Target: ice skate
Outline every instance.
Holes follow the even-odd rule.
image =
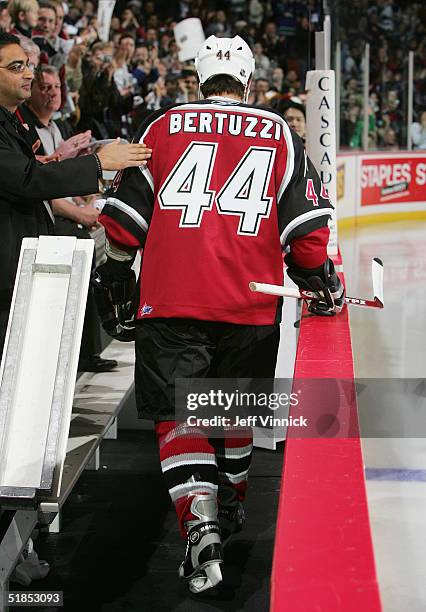
[[[191,593],[196,594],[204,592],[220,583],[222,579],[220,565],[223,560],[220,530],[217,518],[217,502],[214,495],[195,495],[192,501],[190,511],[197,519],[188,521],[185,525],[188,532],[185,559],[179,569],[179,577],[187,582]]]

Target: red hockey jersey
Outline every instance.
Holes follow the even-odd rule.
[[[332,207],[319,178],[305,153],[302,142],[280,115],[271,110],[256,108],[224,98],[211,98],[195,103],[182,104],[156,112],[142,125],[136,139],[154,150],[146,167],[127,169],[115,182],[114,191],[108,198],[100,218],[110,240],[123,249],[143,247],[140,305],[137,318],[178,317],[243,324],[268,325],[277,321],[278,298],[250,292],[249,281],[283,284],[282,249],[308,235],[315,235],[311,268],[320,264],[326,259],[327,225]]]

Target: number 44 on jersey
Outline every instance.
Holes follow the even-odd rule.
[[[178,209],[182,211],[179,226],[183,228],[199,227],[205,211],[211,210],[215,201],[219,214],[239,216],[240,220],[237,233],[241,235],[257,235],[261,220],[270,216],[273,198],[267,196],[275,155],[275,149],[255,146],[249,148],[231,173],[218,193],[209,188],[214,167],[218,143],[209,143],[191,142],[181,157],[179,162],[167,177],[158,195],[161,209]]]

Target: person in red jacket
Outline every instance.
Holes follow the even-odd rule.
[[[250,293],[248,283],[255,277],[267,283],[283,285],[283,250],[290,250],[286,257],[290,275],[302,286],[318,290],[318,283],[331,297],[323,306],[331,313],[341,310],[344,290],[327,255],[328,223],[333,207],[300,139],[276,111],[249,106],[246,101],[255,63],[250,49],[239,36],[231,39],[211,36],[202,44],[196,63],[203,99],[162,109],[151,115],[140,128],[135,140],[142,139],[156,153],[144,168],[127,170],[117,177],[99,219],[107,231],[107,262],[99,270],[99,283],[124,302],[136,250],[143,248],[139,302],[137,313],[135,382],[139,416],[155,420],[163,473],[178,515],[181,531],[187,541],[186,556],[178,571],[194,594],[202,593],[221,583],[222,547],[244,522],[243,504],[252,449],[252,431],[225,427],[218,433],[176,418],[175,389],[177,379],[274,377],[281,305],[278,297]]]

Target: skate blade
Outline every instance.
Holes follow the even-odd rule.
[[[201,593],[207,590],[212,588],[218,584],[222,581],[222,575],[219,563],[212,563],[204,568],[201,575],[196,576],[192,578],[188,581],[191,593],[196,594]]]

